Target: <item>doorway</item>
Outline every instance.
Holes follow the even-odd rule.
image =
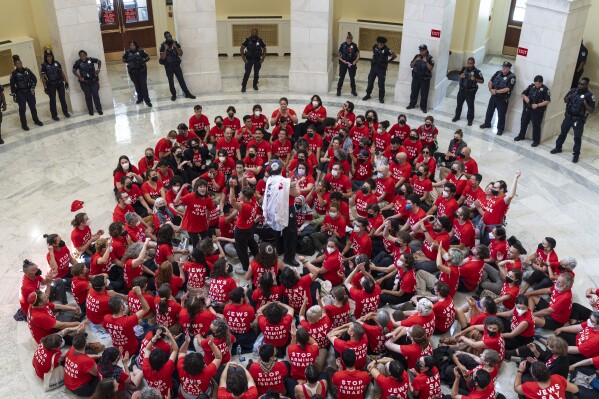
[[[139,47],[144,49],[150,55],[156,55],[156,43],[152,10],[152,0],[96,0],[98,6],[99,18],[105,55],[106,60],[116,60],[121,59],[124,51],[129,48],[129,41],[133,40],[137,41]]]
[[[511,4],[503,48],[503,54],[505,55],[516,56],[523,22],[526,8],[526,0],[511,0]]]

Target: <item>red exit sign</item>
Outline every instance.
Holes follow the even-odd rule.
[[[526,48],[518,47],[517,52],[518,55],[525,57],[527,57],[528,51],[528,49]]]
[[[433,37],[440,38],[441,34],[441,30],[432,29],[431,32],[431,37]]]

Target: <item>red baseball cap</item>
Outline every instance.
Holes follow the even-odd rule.
[[[71,205],[71,212],[75,212],[83,208],[84,202],[79,200],[74,200]]]

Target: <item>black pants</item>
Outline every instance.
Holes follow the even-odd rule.
[[[534,290],[536,290],[553,286],[553,281],[550,280],[547,274],[537,270],[534,270],[528,277],[524,279],[532,288]]]
[[[427,108],[429,88],[430,86],[430,78],[414,77],[413,76],[411,85],[410,102],[410,106],[415,106],[418,100],[418,96],[420,93],[420,107],[423,111]]]
[[[259,79],[259,72],[261,68],[261,63],[260,59],[250,59],[248,58],[245,64],[245,72],[243,77],[242,86],[244,87],[246,86],[253,67],[254,73],[253,86],[257,86]]]
[[[51,116],[54,118],[57,117],[56,95],[57,93],[60,102],[63,114],[68,114],[68,106],[66,101],[65,90],[65,86],[63,81],[54,83],[48,82],[47,85],[50,107]]]
[[[70,390],[69,388],[69,391],[73,392],[75,395],[83,397],[91,397],[94,393],[96,388],[100,381],[98,377],[94,376],[91,381],[86,384],[75,390]]]
[[[284,262],[289,262],[294,260],[296,255],[298,236],[298,231],[294,206],[289,207],[289,225],[280,232],[275,231],[277,250],[279,254],[284,254]]]
[[[209,237],[209,233],[208,230],[206,230],[202,232],[196,232],[194,233],[188,232],[192,246],[195,248],[199,243],[202,239]]]
[[[491,96],[488,105],[485,119],[484,123],[487,125],[491,125],[491,121],[494,115],[495,109],[497,109],[498,117],[497,129],[503,131],[505,127],[505,120],[508,107],[508,103],[509,99],[501,95],[496,94]]]
[[[541,125],[544,113],[545,108],[541,108],[533,109],[525,104],[522,114],[521,119],[521,126],[519,136],[523,138],[525,137],[529,122],[532,122],[532,135],[534,143],[540,143],[541,133]]]
[[[129,71],[129,75],[131,80],[134,84],[137,96],[138,102],[144,101],[149,104],[150,100],[147,85],[147,69],[142,70],[134,71]]]
[[[573,155],[580,155],[581,145],[581,141],[584,129],[585,119],[580,117],[578,119],[570,116],[566,115],[562,123],[561,128],[561,132],[557,139],[556,144],[556,148],[561,149],[566,139],[568,133],[571,128],[574,132],[574,140]]]
[[[259,250],[258,245],[254,238],[255,226],[250,227],[252,228],[246,229],[241,229],[235,226],[234,235],[235,243],[235,247],[239,259],[244,271],[247,271],[249,267],[249,258],[247,250],[249,248],[251,252],[255,257]]]
[[[35,95],[31,93],[31,89],[25,89],[23,90],[18,90],[16,93],[16,97],[19,109],[19,114],[21,125],[22,127],[27,126],[26,110],[28,104],[32,115],[33,121],[39,121],[37,113]]]
[[[94,105],[95,105],[97,111],[100,112],[102,111],[102,106],[100,101],[99,92],[99,80],[85,80],[80,82],[80,86],[83,92],[84,92],[86,104],[89,112],[92,113]]]
[[[476,93],[476,90],[466,90],[460,88],[457,95],[457,103],[455,113],[455,117],[459,119],[461,117],[462,109],[464,102],[466,102],[468,108],[467,117],[467,122],[472,122],[474,118],[474,105]]]
[[[176,76],[180,86],[184,93],[186,95],[190,94],[185,82],[180,64],[165,64],[165,69],[169,85],[169,88],[172,96],[176,96],[177,92],[174,85],[174,76]]]
[[[342,88],[347,71],[349,73],[350,81],[350,85],[352,93],[356,92],[356,88],[355,77],[357,69],[356,65],[349,67],[344,63],[339,62],[339,80],[337,85],[337,89],[339,92]],[[383,92],[384,94],[384,87]]]
[[[378,66],[372,65],[368,77],[368,83],[366,91],[366,94],[369,95],[372,93],[374,86],[374,82],[378,77],[379,98],[380,100],[384,99],[385,93],[385,84],[387,68]]]
[[[592,311],[591,309],[579,303],[573,303],[572,306],[572,310],[570,316],[570,320],[574,320],[578,323],[581,323],[589,318],[590,318]]]
[[[246,333],[232,333],[236,338],[236,340],[232,347],[232,353],[236,353],[237,346],[241,346],[242,353],[251,353],[253,349],[253,345],[257,338],[256,334],[254,330],[250,328]]]

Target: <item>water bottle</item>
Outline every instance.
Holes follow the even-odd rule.
[[[241,363],[245,362],[245,357],[242,357],[242,349],[240,345],[238,345],[236,349],[236,353],[239,363]]]

